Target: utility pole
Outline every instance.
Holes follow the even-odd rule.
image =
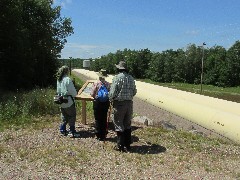
[[[201,64],[202,62],[201,71],[201,83],[200,94],[202,94],[202,87],[203,79],[203,75],[204,61],[204,45],[206,45],[205,41],[202,45],[202,59]]]
[[[72,64],[72,57],[69,57],[69,67],[70,75],[71,77]]]

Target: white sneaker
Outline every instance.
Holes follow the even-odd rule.
[[[78,133],[74,133],[74,134],[71,132],[69,132],[68,135],[69,136],[73,138],[79,138],[80,136],[80,134]]]

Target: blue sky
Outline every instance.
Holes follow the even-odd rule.
[[[212,47],[219,44],[227,49],[233,45],[235,41],[240,40],[240,0],[55,0],[53,4],[62,6],[61,16],[71,18],[74,29],[74,34],[67,38],[67,42],[62,52],[62,58],[96,58],[111,52],[114,53],[118,50],[122,50],[125,48],[133,50],[138,50],[147,48],[153,52],[161,52],[168,49],[186,48],[190,44],[202,45],[205,41],[207,47]]]

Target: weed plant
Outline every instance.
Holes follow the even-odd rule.
[[[49,116],[53,116],[60,115],[60,106],[55,104],[53,101],[54,94],[56,93],[56,87],[51,87],[42,89],[40,88],[35,88],[34,90],[28,91],[23,91],[9,92],[1,93],[0,100],[0,131],[7,127],[11,127],[13,125],[18,126],[22,126],[34,123],[36,123],[36,119],[40,119],[44,123],[46,122],[42,120],[48,118],[43,118],[41,117]],[[70,77],[75,80],[75,86],[77,91],[82,87],[83,83],[80,79],[73,75]],[[87,112],[87,116],[91,118],[91,114],[93,114],[92,107],[92,102],[87,102],[86,110]],[[76,100],[77,116],[81,115],[82,104],[80,100]],[[42,122],[37,122],[40,123]]]
[[[12,92],[4,93],[4,96],[0,97],[0,124],[2,128],[2,125],[13,124],[18,125],[27,123],[31,121],[33,117],[38,117],[48,115],[55,115],[59,113],[59,109],[53,101],[53,97],[55,93],[55,89],[51,88],[42,89],[38,88],[35,89],[31,91],[20,92],[18,91],[15,93]]]
[[[71,79],[72,79],[75,85],[76,90],[79,91],[83,85],[85,83],[75,75],[72,73],[71,75]]]

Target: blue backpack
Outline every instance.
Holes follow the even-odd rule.
[[[97,100],[101,101],[99,102],[104,102],[108,101],[109,98],[108,97],[109,92],[108,91],[105,85],[103,84],[102,84],[98,91],[97,98]]]

